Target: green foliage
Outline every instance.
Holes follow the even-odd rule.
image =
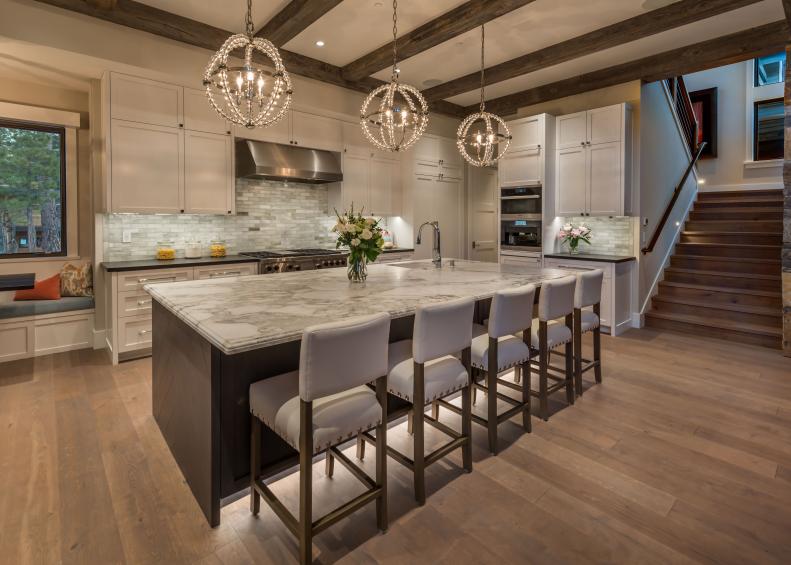
[[[336,209],[335,211],[338,221],[332,229],[333,232],[338,233],[336,248],[345,247],[349,248],[352,260],[364,257],[371,263],[381,254],[384,243],[382,235],[383,230],[379,224],[381,220],[363,216],[363,210],[355,212],[353,203],[349,210],[340,215]]]
[[[15,237],[12,226],[28,226],[27,234],[36,234],[35,225],[41,225],[44,252],[60,251],[61,161],[61,138],[60,133],[5,126],[0,126],[0,216],[3,220],[0,235],[0,252],[9,252],[11,243]]]

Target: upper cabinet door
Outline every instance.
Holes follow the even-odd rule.
[[[414,170],[416,174],[438,177],[440,172],[439,153],[439,146],[437,138],[429,136],[423,135],[410,150],[413,152],[414,166]]]
[[[588,159],[589,179],[588,202],[588,211],[590,215],[607,216],[623,215],[623,191],[622,146],[620,142],[613,142],[604,144],[596,144],[588,148],[589,155]]]
[[[437,155],[439,160],[443,165],[448,166],[458,165],[460,167],[464,160],[459,152],[455,139],[441,138],[437,141],[438,154]]]
[[[512,137],[509,153],[514,152],[519,152],[524,150],[533,149],[541,145],[544,135],[544,121],[543,116],[536,116],[534,117],[516,120],[508,123],[509,130]]]
[[[232,128],[234,137],[240,139],[246,139],[269,142],[287,145],[291,140],[291,112],[289,111],[278,122],[267,127],[258,127],[249,129],[245,127],[234,124]]]
[[[206,133],[188,130],[184,132],[185,154],[185,208],[187,213],[230,214],[233,209],[234,190],[230,136],[223,134]]]
[[[531,149],[508,154],[499,160],[499,182],[501,187],[528,186],[541,185],[543,182],[543,148],[535,146]]]
[[[461,209],[462,201],[462,186],[461,181],[443,178],[435,181],[433,194],[434,198],[433,205],[434,219],[438,220],[441,231],[441,253],[444,257],[453,258],[463,258],[461,236],[463,229]],[[424,229],[424,236],[430,236],[430,231]]]
[[[343,146],[345,152],[357,155],[366,155],[370,156],[374,151],[374,147],[364,136],[360,125],[347,122],[341,123]]]
[[[110,83],[110,96],[111,118],[169,127],[181,127],[183,123],[183,110],[182,106],[183,88],[179,86],[117,73],[112,73]]]
[[[622,140],[624,105],[620,104],[611,106],[587,111],[588,129],[588,141],[592,144],[608,143]]]
[[[388,159],[372,158],[370,162],[369,191],[369,212],[375,216],[396,215],[400,214],[400,207],[396,206],[396,198],[400,197],[400,166],[399,162]]]
[[[332,151],[341,151],[343,147],[343,139],[341,122],[337,119],[296,111],[292,112],[292,135],[291,139],[295,145]]]
[[[111,212],[179,213],[184,211],[184,160],[184,133],[182,129],[112,119],[111,130]]]
[[[585,214],[587,209],[587,160],[588,150],[585,146],[579,145],[577,146],[558,150],[556,162],[556,209],[555,216],[581,216]]]
[[[561,116],[556,119],[556,149],[562,149],[580,146],[587,144],[588,138],[587,132],[588,124],[587,112],[582,112]]]
[[[369,157],[345,153],[343,157],[342,205],[345,210],[337,210],[340,214],[354,206],[354,210],[358,211],[362,210],[370,212],[369,181]]]
[[[224,134],[230,133],[230,129],[229,125],[211,106],[204,91],[188,88],[184,88],[184,125],[185,129],[209,133]]]

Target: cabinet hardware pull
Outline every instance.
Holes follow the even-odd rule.
[[[241,271],[224,271],[220,272],[213,272],[209,274],[210,278],[222,276],[230,276],[241,275]]]
[[[152,330],[148,330],[144,329],[143,330],[139,330],[138,334],[141,335],[143,335],[151,333]]]
[[[148,300],[138,300],[137,303],[140,306],[147,305],[145,304],[149,304],[153,301],[150,299],[146,299]]]
[[[174,276],[169,276],[171,277],[148,278],[140,278],[138,279],[138,283],[142,283],[160,281],[174,281],[176,280]]]

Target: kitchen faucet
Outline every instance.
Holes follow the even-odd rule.
[[[438,221],[429,222],[425,222],[419,227],[416,242],[419,245],[421,241],[422,230],[424,226],[428,225],[433,228],[433,241],[432,258],[433,262],[436,267],[441,267],[442,257],[441,259],[440,240],[440,230]]]

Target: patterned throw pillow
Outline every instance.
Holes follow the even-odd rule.
[[[66,264],[62,269],[60,276],[61,284],[61,296],[74,296],[78,297],[89,296],[93,296],[92,273],[90,264],[85,264],[80,266],[76,266],[71,264]]]

